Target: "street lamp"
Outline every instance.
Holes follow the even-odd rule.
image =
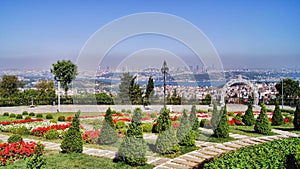
[[[61,92],[60,91],[61,85],[60,81],[62,81],[60,79],[56,78],[56,80],[58,84],[58,107],[57,112],[60,112],[60,96]]]
[[[284,79],[282,77],[282,87],[281,85],[282,89],[282,110],[283,108],[283,100],[284,102],[283,97],[283,85]]]
[[[161,72],[163,73],[164,77],[164,107],[166,110],[166,74],[168,73],[169,69],[167,66],[167,64],[165,60],[164,59],[163,67],[162,65]]]

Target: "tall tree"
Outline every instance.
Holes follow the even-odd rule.
[[[3,98],[7,98],[16,96],[18,94],[19,90],[18,88],[24,85],[19,81],[17,76],[7,75],[3,75],[2,80],[0,82],[0,94]]]
[[[283,79],[283,97],[286,98],[295,98],[300,95],[300,89],[299,82],[297,81],[295,81],[289,78],[285,79]],[[280,96],[282,96],[282,81],[281,81],[277,83],[275,87],[276,87],[276,89],[279,93]]]
[[[135,82],[137,76],[135,76],[131,79],[129,89],[129,95],[131,103],[131,104],[135,105],[142,104],[142,97],[143,93],[141,88],[140,85]]]
[[[127,73],[123,73],[123,76],[121,78],[121,83],[119,85],[119,91],[118,95],[121,100],[121,103],[124,104],[130,104],[129,90],[131,82],[132,78],[133,80],[133,75],[129,75],[131,74],[128,72]]]
[[[217,104],[215,101],[213,104],[213,110],[211,119],[211,123],[214,131],[216,129],[219,123],[222,116],[222,112],[217,109]]]
[[[145,94],[143,103],[145,104],[143,105],[149,105],[150,103],[150,98],[152,98],[154,94],[154,82],[152,76],[150,76],[148,80],[148,85],[147,83]]]
[[[52,80],[50,81],[43,79],[45,80],[43,80],[34,86],[37,88],[38,92],[38,97],[43,98],[50,98],[55,97],[55,95],[54,82]]]
[[[227,113],[226,104],[221,110],[221,117],[220,121],[217,125],[216,129],[214,129],[214,135],[218,138],[228,138],[229,136],[229,129],[228,118],[226,114]]]
[[[54,79],[60,81],[63,88],[65,92],[66,96],[69,89],[69,86],[78,74],[77,69],[77,65],[76,65],[69,60],[58,60],[57,63],[52,64],[52,68],[51,71],[54,75]]]

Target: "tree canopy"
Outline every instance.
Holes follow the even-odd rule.
[[[285,79],[283,79],[283,94],[284,98],[294,98],[300,95],[300,89],[299,82],[297,81],[295,81],[289,78]],[[279,93],[280,97],[282,94],[282,79],[281,81],[277,83],[275,87],[276,87],[276,89]]]
[[[3,76],[0,82],[0,96],[4,98],[7,98],[16,96],[18,94],[19,90],[18,88],[23,86],[23,84],[19,81],[17,76],[7,75],[3,75]]]
[[[78,74],[77,69],[77,65],[76,65],[69,60],[58,60],[57,63],[52,64],[51,72],[54,74],[54,80],[58,80],[60,81],[62,86],[65,91],[66,96],[69,88],[69,86]]]

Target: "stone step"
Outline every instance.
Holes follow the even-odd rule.
[[[185,160],[197,163],[201,163],[201,162],[205,161],[205,158],[200,158],[192,156],[186,154],[186,155],[181,156],[178,158],[181,158]]]
[[[232,148],[238,149],[244,146],[241,145],[232,143],[233,142],[226,142],[228,143],[223,143],[224,146]]]
[[[232,142],[232,143],[240,145],[243,147],[250,146],[251,144],[243,142],[239,140],[235,141]]]
[[[199,152],[193,152],[189,153],[189,155],[199,158],[210,159],[214,157],[211,155],[203,154]]]
[[[217,156],[219,155],[219,153],[211,151],[206,151],[204,150],[198,153],[200,153],[205,154],[203,155]]]
[[[204,150],[211,151],[215,152],[219,154],[225,153],[225,151],[217,148],[215,147],[209,147],[202,149]]]
[[[151,165],[157,166],[167,162],[168,161],[170,160],[168,159],[160,158],[151,163]]]
[[[188,169],[189,167],[179,165],[175,163],[167,163],[163,165],[163,167],[166,166],[167,168],[178,169]]]
[[[171,162],[179,164],[184,166],[188,166],[190,168],[194,168],[192,167],[199,165],[197,163],[189,161],[187,161],[183,159],[176,158],[171,161]]]
[[[241,140],[242,142],[253,145],[254,144],[259,144],[259,143],[248,139],[245,139]]]
[[[227,147],[223,145],[218,145],[214,147],[217,147],[215,148],[221,149],[228,152],[229,151],[233,151],[237,149],[235,148]]]
[[[252,138],[249,140],[254,141],[259,143],[263,143],[268,142],[268,141],[257,138]]]

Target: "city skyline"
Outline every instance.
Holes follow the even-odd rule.
[[[11,1],[0,1],[0,16],[1,20],[0,35],[0,68],[30,68],[47,69],[59,59],[69,59],[75,62],[81,49],[89,38],[95,32],[105,25],[118,18],[135,13],[152,12],[168,13],[182,18],[198,27],[208,38],[218,52],[224,68],[228,69],[233,68],[299,68],[297,64],[299,60],[300,50],[298,46],[300,41],[300,10],[299,12],[300,2],[296,1],[228,1],[224,2],[220,1],[210,2],[205,1],[184,3],[185,2],[162,1],[141,2],[123,1],[114,1],[103,3],[96,1],[85,2],[81,1]],[[164,37],[146,36],[131,39],[119,44],[111,54],[112,58],[130,54],[126,49],[131,45],[131,51],[159,47],[170,52],[181,52],[187,58],[193,55],[184,51],[178,42]],[[189,65],[202,65],[199,63],[185,63]],[[145,43],[140,45],[141,40]]]

